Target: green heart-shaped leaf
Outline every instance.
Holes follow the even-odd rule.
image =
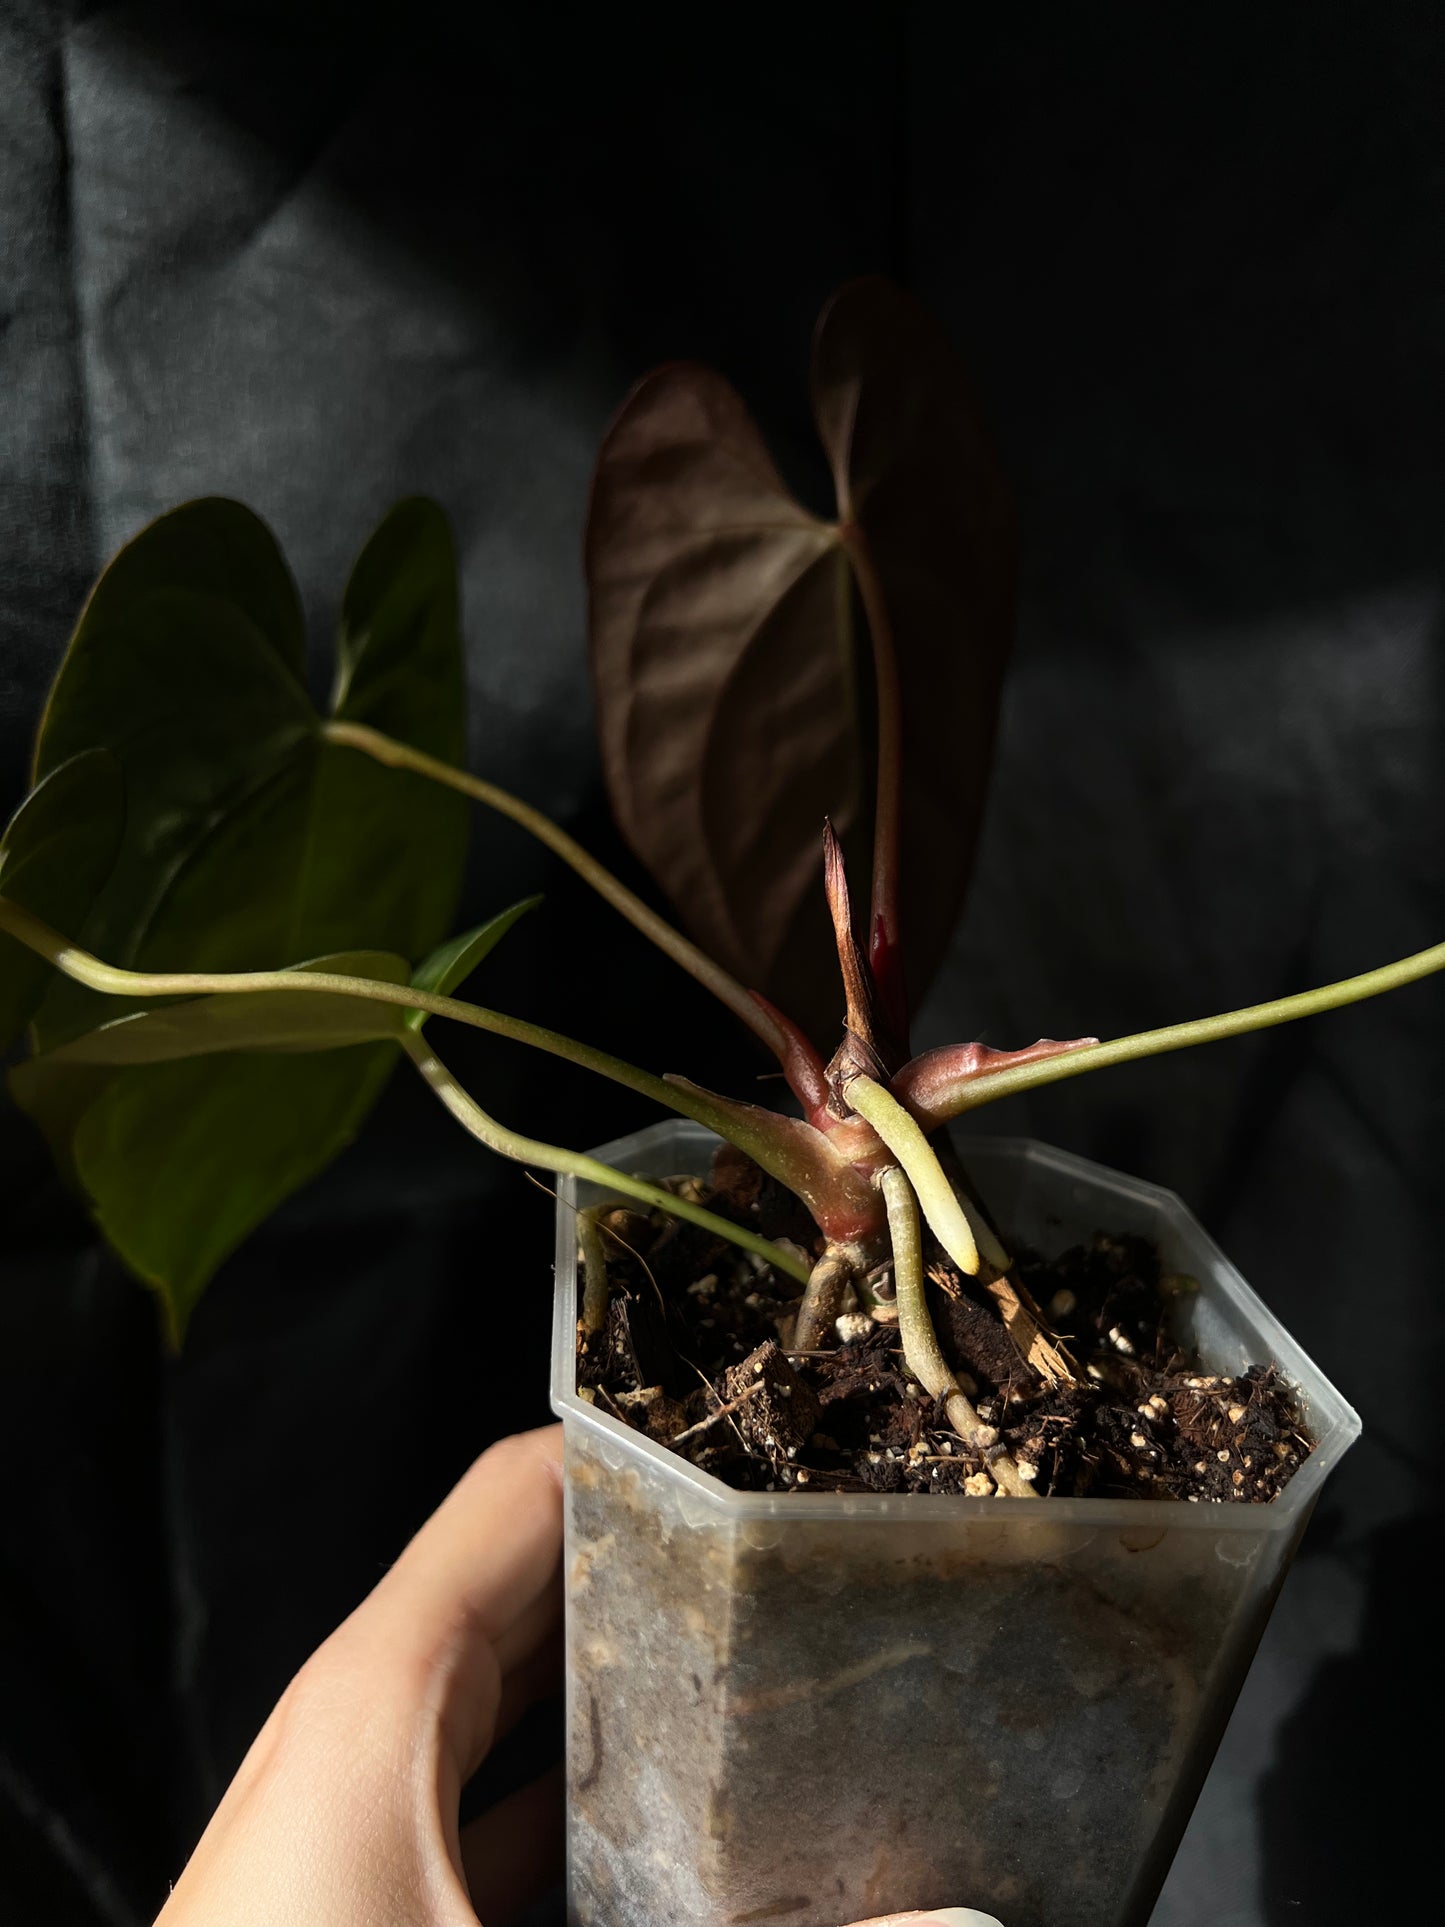
[[[82,1116],[125,1066],[215,1055],[236,1050],[285,1053],[331,1050],[397,1036],[406,1013],[397,1006],[317,993],[247,992],[193,998],[131,1013],[15,1067],[8,1077],[13,1098],[45,1135],[60,1164],[79,1185],[71,1144]],[[405,960],[383,952],[346,952],[297,965],[298,971],[341,973],[401,984],[409,979]]]
[[[25,800],[0,838],[0,893],[66,934],[79,935],[97,892],[112,868],[122,835],[124,786],[119,763],[104,749],[87,750],[52,768]],[[8,1049],[34,1014],[54,974],[46,961],[11,938],[0,935],[0,1053]]]
[[[438,948],[417,967],[410,978],[411,986],[441,995],[448,995],[465,981],[521,917],[542,902],[541,896],[532,896],[511,906],[477,928],[457,936]],[[421,1030],[430,1013],[414,1010],[403,1013],[403,1021],[409,1027]]]
[[[303,684],[300,604],[280,553],[265,526],[240,504],[210,499],[185,506],[145,529],[113,562],[90,597],[53,690],[36,751],[41,774],[88,748],[110,749],[126,774],[126,838],[88,929],[90,945],[109,962],[145,971],[230,971],[284,967],[299,956],[376,948],[411,959],[435,945],[452,917],[465,852],[467,803],[458,795],[327,740]],[[232,1050],[179,1062],[118,1065],[82,1105],[47,1102],[51,1133],[83,1184],[103,1229],[126,1261],[163,1291],[178,1331],[211,1268],[253,1224],[349,1142],[396,1057],[383,1043],[258,1059]],[[343,599],[332,715],[372,725],[446,761],[464,755],[464,688],[452,543],[442,512],[419,498],[398,504],[364,548]],[[48,1053],[102,1027],[113,1040],[127,1004],[59,980],[46,995],[35,1022],[39,1046]],[[188,1247],[170,1220],[167,1185],[145,1178],[146,1146],[171,1144],[195,1239]],[[182,1097],[197,1117],[197,1156],[184,1153],[172,1108]],[[75,1089],[83,1073],[73,1060],[48,1073]],[[224,1027],[244,1020],[227,1014],[177,1020],[167,1020]]]
[[[214,1269],[267,1213],[356,1133],[389,1068],[389,1053],[354,1049],[396,1035],[405,1015],[401,1007],[318,993],[254,992],[203,997],[122,1018],[12,1072],[12,1089],[33,1118],[69,1144],[74,1177],[94,1201],[103,1230],[137,1272],[160,1289],[172,1337],[178,1341],[196,1301]],[[315,960],[299,967],[401,984],[408,980],[406,960],[381,952],[351,952]],[[340,1051],[340,1066],[308,1056],[303,1079],[231,1058],[218,1078],[210,1059],[220,1052],[267,1055]],[[299,1105],[301,1130],[276,1131],[276,1109],[281,1102]],[[258,1134],[244,1158],[236,1156],[237,1137],[248,1128]],[[146,1076],[139,1066],[163,1068],[165,1075]]]
[[[222,1059],[178,1060],[130,1067],[113,1079],[83,1111],[72,1140],[75,1172],[103,1233],[135,1273],[157,1289],[172,1342],[179,1344],[195,1306],[216,1268],[272,1211],[354,1139],[387,1078],[396,1054],[393,1044],[361,1046],[299,1058],[245,1053]]]
[[[302,621],[299,600],[275,542],[258,518],[237,503],[203,499],[160,518],[124,548],[102,575],[87,601],[52,690],[36,744],[36,778],[83,751],[104,747],[119,761],[126,779],[127,823],[119,856],[89,924],[89,943],[109,963],[158,968],[249,967],[290,961],[275,949],[239,954],[259,910],[256,890],[237,891],[239,931],[233,927],[204,956],[173,944],[160,962],[150,935],[192,867],[208,868],[206,848],[277,772],[313,750],[318,722],[302,682]],[[120,1006],[68,981],[57,981],[37,1017],[37,1041],[45,1049],[118,1014]],[[310,951],[344,947],[317,942]]]

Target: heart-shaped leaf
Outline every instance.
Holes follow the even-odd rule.
[[[125,1066],[214,1056],[227,1052],[301,1053],[337,1049],[398,1036],[407,1013],[399,1007],[347,997],[278,991],[231,993],[182,1000],[124,1016],[14,1067],[9,1078],[13,1098],[43,1132],[62,1166],[79,1185],[71,1144],[82,1117]],[[384,952],[343,952],[297,966],[298,972],[344,973],[399,984],[409,981],[406,960]]]
[[[302,684],[303,642],[301,607],[280,552],[262,522],[239,504],[213,499],[189,503],[152,524],[119,552],[96,584],[82,612],[42,718],[34,759],[37,780],[74,755],[97,747],[112,751],[126,775],[127,823],[119,857],[88,925],[92,947],[109,962],[176,968],[207,968],[192,950],[163,964],[145,951],[145,936],[206,844],[248,800],[315,739],[315,716]],[[37,1035],[44,1048],[117,1015],[119,1006],[67,981],[57,981],[37,1019]],[[273,952],[236,959],[236,967],[290,961]]]
[[[882,900],[875,868],[870,942],[878,975],[880,922],[901,925],[907,963],[903,1009],[915,1008],[946,952],[971,873],[987,795],[1004,675],[1014,631],[1016,558],[1012,495],[982,422],[966,371],[942,327],[926,308],[881,277],[867,277],[840,290],[821,316],[813,350],[812,396],[819,433],[831,462],[841,521],[861,533],[881,594],[896,661],[901,728],[900,795],[880,798],[882,808],[897,810],[901,832],[897,901]]]
[[[448,926],[459,886],[468,822],[464,798],[327,740],[302,683],[300,607],[279,551],[263,524],[234,502],[192,503],[144,530],[106,571],[85,609],[53,691],[36,752],[41,773],[86,748],[107,747],[125,770],[128,808],[125,843],[90,924],[90,943],[106,960],[146,971],[280,968],[303,956],[373,948],[410,958],[428,951]],[[107,1235],[136,1270],[169,1293],[178,1330],[206,1273],[266,1211],[320,1168],[351,1138],[396,1057],[386,1043],[269,1060],[234,1053],[121,1069],[79,1115],[71,1159]],[[453,552],[445,520],[433,504],[413,499],[393,509],[361,554],[343,600],[333,715],[377,727],[447,761],[464,754],[464,693]],[[214,1226],[185,1250],[167,1213],[165,1185],[144,1178],[145,1146],[170,1142],[181,1097],[197,1115],[197,1156],[185,1155],[191,1226]],[[124,1015],[125,1003],[58,981],[37,1014],[37,1040],[47,1053]]]
[[[113,866],[122,835],[124,786],[119,763],[104,749],[86,751],[54,767],[27,797],[0,838],[0,893],[66,934],[79,937],[97,892]],[[45,960],[7,936],[0,935],[0,1054],[7,1050],[30,1020],[54,974]]]
[[[603,768],[615,816],[625,837],[671,898],[697,941],[727,968],[806,1021],[817,1018],[818,967],[808,941],[827,930],[817,879],[820,825],[827,814],[845,838],[861,816],[860,739],[852,718],[859,705],[846,561],[833,528],[808,514],[789,496],[742,401],[720,376],[703,367],[677,364],[646,378],[631,396],[604,443],[594,484],[587,533],[591,652]]]
[[[395,1044],[386,1043],[294,1057],[259,1053],[131,1066],[113,1079],[83,1111],[71,1140],[74,1169],[104,1235],[135,1273],[158,1290],[170,1338],[179,1345],[197,1302],[218,1265],[284,1200],[327,1165],[359,1132],[396,1059]]]
[[[511,906],[483,924],[448,941],[426,958],[412,973],[410,981],[414,987],[441,995],[451,995],[484,960],[519,919],[542,902],[541,896],[532,896]],[[402,1020],[408,1026],[420,1031],[431,1013],[413,1009],[402,1014]]]
[[[978,420],[962,365],[936,322],[904,292],[874,277],[846,286],[822,313],[813,349],[813,405],[838,494],[836,523],[810,516],[786,490],[743,403],[719,374],[690,364],[664,368],[639,384],[609,431],[598,462],[587,533],[591,644],[604,772],[618,825],[706,949],[821,1034],[841,1013],[821,883],[820,832],[828,817],[854,858],[873,824],[875,673],[850,573],[850,556],[872,559],[901,686],[903,819],[902,906],[913,994],[920,995],[945,949],[968,876],[982,809],[1011,620],[1013,557],[1007,490]]]

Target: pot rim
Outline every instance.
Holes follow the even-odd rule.
[[[955,1494],[754,1493],[738,1491],[578,1396],[575,1387],[577,1251],[574,1225],[578,1207],[603,1200],[605,1191],[568,1177],[558,1180],[551,1404],[558,1417],[593,1436],[606,1462],[666,1476],[685,1489],[709,1524],[855,1520],[877,1526],[1027,1521],[1091,1528],[1203,1530],[1225,1536],[1256,1537],[1302,1530],[1323,1482],[1361,1432],[1360,1417],[1209,1237],[1176,1193],[1030,1137],[969,1135],[964,1142],[970,1166],[1027,1164],[1074,1188],[1075,1196],[1108,1194],[1169,1235],[1172,1262],[1200,1280],[1201,1295],[1224,1312],[1255,1358],[1275,1363],[1298,1395],[1316,1437],[1315,1447],[1281,1493],[1268,1504],[1195,1504],[1178,1500],[975,1497]],[[590,1153],[604,1163],[660,1175],[678,1168],[678,1154],[700,1154],[721,1141],[708,1129],[687,1120],[665,1120]]]

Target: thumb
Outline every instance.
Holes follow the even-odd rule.
[[[508,1719],[537,1689],[534,1663],[544,1657],[560,1622],[562,1529],[561,1426],[500,1440],[479,1458],[333,1640],[377,1696],[394,1687],[403,1713],[413,1711],[437,1724],[445,1777],[444,1802],[475,1769]]]
[[[893,1914],[852,1924],[852,1927],[1002,1927],[995,1917],[970,1908],[945,1908]]]

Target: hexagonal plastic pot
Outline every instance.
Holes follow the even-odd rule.
[[[887,1911],[951,1904],[986,1908],[1010,1927],[1144,1927],[1322,1481],[1360,1431],[1356,1414],[1285,1332],[1174,1195],[1033,1141],[969,1139],[967,1162],[1007,1237],[1053,1253],[1099,1229],[1155,1238],[1168,1265],[1200,1280],[1182,1334],[1218,1372],[1273,1361],[1298,1389],[1317,1446],[1281,1496],[1266,1507],[1139,1501],[738,1493],[575,1396],[576,1209],[603,1194],[564,1184],[558,1207],[553,1401],[567,1435],[569,1920],[578,1927],[826,1927]],[[716,1140],[693,1124],[666,1123],[598,1151],[609,1164],[648,1175],[706,1171]]]

